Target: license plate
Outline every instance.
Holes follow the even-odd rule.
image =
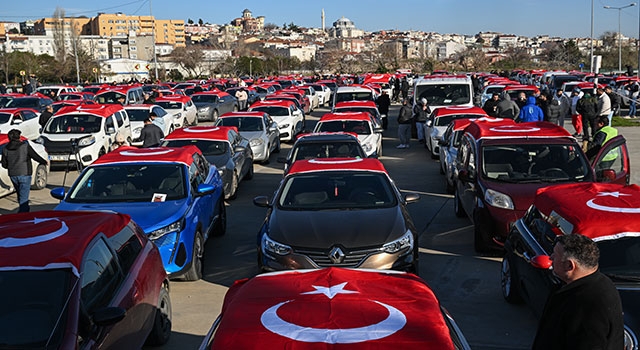
[[[49,160],[52,161],[67,161],[68,159],[68,155],[49,155]]]

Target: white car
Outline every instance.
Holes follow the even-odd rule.
[[[492,85],[487,85],[483,90],[481,96],[481,102],[480,106],[484,106],[485,102],[490,99],[491,99],[493,94],[496,93],[500,94],[502,92],[506,85],[499,84],[496,84]]]
[[[175,129],[191,125],[197,125],[198,121],[197,114],[197,108],[190,97],[177,94],[173,95],[164,95],[157,98],[156,97],[155,104],[161,107],[174,116],[173,124]]]
[[[48,166],[44,165],[32,160],[32,167],[33,171],[31,188],[39,190],[46,187],[49,169]],[[9,177],[7,169],[0,167],[0,197],[13,193],[15,189]],[[30,141],[28,141],[32,148],[44,159],[48,159],[48,155],[44,146]],[[0,160],[2,156],[2,150],[7,144],[9,142],[7,134],[3,133],[0,136]]]
[[[41,86],[36,89],[36,93],[37,92],[50,98],[57,98],[61,93],[72,92],[77,92],[77,91],[76,87],[63,85],[53,85],[51,86]]]
[[[316,125],[314,132],[344,132],[355,133],[367,157],[380,157],[382,154],[382,135],[383,129],[374,125],[370,114],[366,112],[347,112],[343,113],[328,113],[321,117],[320,121]]]
[[[162,118],[164,121],[164,130],[162,130],[165,136],[171,133],[175,128],[173,123],[174,119],[174,116],[161,107],[156,105],[129,105],[124,107],[130,120],[131,130],[131,135],[132,141],[129,143],[134,146],[142,146],[143,142],[139,139],[140,137],[141,131],[144,126],[144,120],[149,117],[150,112],[154,112],[157,116],[157,118]]]
[[[319,105],[323,107],[327,105],[331,100],[332,92],[330,88],[325,85],[321,84],[310,84],[310,86],[314,88],[314,89],[318,95],[319,99]]]
[[[216,123],[217,126],[232,126],[237,128],[240,135],[250,141],[250,146],[253,152],[254,162],[259,162],[268,163],[271,153],[276,153],[280,151],[280,141],[278,124],[266,113],[262,112],[229,112],[220,116]]]
[[[444,107],[434,110],[429,117],[425,124],[425,145],[433,159],[437,159],[440,155],[439,146],[439,142],[442,138],[443,134],[450,122],[456,119],[466,119],[487,117],[486,113],[482,108],[475,106],[470,107],[460,106],[453,106],[449,107]]]
[[[0,109],[0,133],[7,133],[12,129],[17,129],[21,131],[21,136],[31,140],[35,140],[40,136],[39,113],[33,109],[27,108],[8,108],[4,109]]]
[[[293,102],[284,100],[271,100],[267,101],[259,101],[253,104],[249,109],[249,111],[255,111],[267,113],[278,125],[280,134],[279,135],[281,141],[295,141],[295,136],[304,130],[304,117],[302,112]]]
[[[372,88],[361,86],[355,86],[339,86],[333,96],[332,104],[334,107],[336,103],[348,101],[376,101],[376,93]]]
[[[86,166],[92,163],[101,156],[109,152],[117,134],[121,133],[130,143],[132,139],[130,121],[126,112],[120,104],[84,104],[82,105],[65,107],[59,110],[55,116],[49,120],[37,142],[43,144],[48,151],[50,164],[55,165],[65,165],[76,164]]]
[[[308,96],[310,103],[310,111],[312,111],[316,109],[320,106],[320,99],[319,95],[313,87],[309,85],[303,85],[298,87],[299,90],[303,90],[305,95]]]

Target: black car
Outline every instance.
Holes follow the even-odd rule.
[[[44,97],[28,96],[26,97],[17,97],[10,100],[6,104],[5,108],[31,108],[36,110],[39,112],[43,112],[46,106],[54,104],[52,99]]]
[[[640,219],[640,187],[635,185],[627,186],[616,184],[579,183],[546,187],[539,190],[533,204],[522,218],[516,221],[512,228],[504,246],[505,253],[501,269],[501,285],[504,298],[511,303],[526,302],[533,310],[537,317],[541,316],[548,297],[563,285],[562,281],[553,274],[551,256],[557,235],[582,234],[597,242],[600,252],[599,269],[613,281],[620,294],[623,306],[625,326],[625,349],[637,349],[640,326],[640,237]]]
[[[311,133],[300,136],[294,144],[286,157],[278,158],[278,161],[285,164],[284,169],[286,175],[293,162],[300,160],[318,158],[366,158],[366,155],[359,142],[356,135],[345,133]]]
[[[264,271],[336,267],[403,270],[413,272],[418,272],[418,256],[417,231],[404,205],[419,200],[419,195],[412,193],[402,196],[379,160],[371,158],[358,159],[350,158],[323,158],[297,161],[293,164],[271,201],[265,196],[254,198],[254,205],[269,208],[264,223],[257,236],[258,266]]]

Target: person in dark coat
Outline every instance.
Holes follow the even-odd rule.
[[[624,348],[624,326],[622,306],[619,294],[613,282],[598,270],[599,251],[596,243],[587,237],[579,234],[558,235],[551,258],[553,262],[553,273],[566,284],[549,296],[540,320],[532,350],[586,349],[611,350]]]
[[[21,141],[21,130],[13,129],[8,132],[9,141],[2,151],[2,156],[1,163],[2,167],[8,170],[8,174],[13,185],[17,193],[19,206],[18,212],[30,212],[29,201],[29,197],[33,171],[32,160],[44,165],[48,165],[48,161],[41,157],[29,144],[27,140]]]
[[[142,148],[156,147],[160,145],[160,143],[164,136],[162,129],[153,123],[151,117],[144,120],[144,126],[141,131],[139,140],[143,141]]]
[[[391,102],[389,97],[386,91],[384,89],[381,94],[377,99],[377,103],[378,109],[380,114],[386,116],[383,120],[383,128],[387,130],[388,120],[388,115],[389,109]]]
[[[559,125],[559,122],[563,112],[562,108],[561,103],[558,99],[549,99],[551,100],[547,100],[547,111],[545,116],[545,120],[554,124]]]
[[[408,96],[409,86],[409,84],[406,77],[403,77],[402,79],[400,88],[403,100],[407,100]]]
[[[492,98],[487,100],[483,106],[483,109],[487,114],[488,115],[492,117],[498,117],[498,112],[497,107],[499,102],[500,102],[498,93],[492,93]]]
[[[497,112],[498,116],[502,118],[506,118],[515,120],[519,116],[520,109],[516,103],[512,101],[508,93],[503,91],[501,94],[501,99],[497,106]]]
[[[397,102],[399,101],[400,89],[400,81],[398,77],[395,77],[393,83],[393,101]]]
[[[583,134],[583,146],[584,150],[590,139],[590,135],[589,130],[590,128],[592,133],[596,133],[596,121],[598,109],[597,105],[597,101],[589,92],[585,90],[583,96],[577,103],[576,107],[576,111],[582,116]]]
[[[51,105],[47,105],[42,113],[39,118],[39,125],[43,128],[51,117],[53,116],[53,106]]]

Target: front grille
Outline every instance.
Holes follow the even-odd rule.
[[[329,257],[331,248],[327,250],[323,249],[312,249],[308,248],[298,249],[294,249],[296,253],[308,256],[316,264],[321,267],[357,267],[362,264],[363,261],[371,255],[382,252],[380,248],[365,249],[359,250],[349,250],[342,248],[345,255],[344,259],[340,264],[333,263]]]
[[[45,148],[49,154],[56,155],[69,155],[72,150],[72,145],[71,141],[51,141],[43,137],[44,143]]]

